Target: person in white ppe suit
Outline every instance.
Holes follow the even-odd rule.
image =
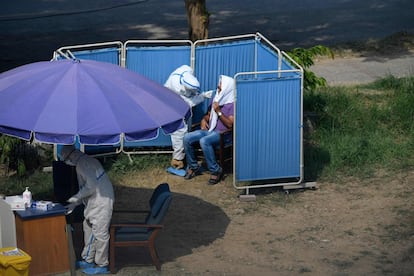
[[[205,98],[210,98],[212,95],[212,91],[208,91],[203,93],[199,93],[200,87],[199,81],[197,79],[194,75],[193,69],[187,65],[182,65],[172,72],[165,83],[164,86],[168,88],[178,94],[190,107],[194,107],[205,100]],[[184,134],[188,132],[188,127],[187,122],[184,122],[184,127],[176,131],[171,134],[171,138],[173,150],[172,158],[171,162],[171,166],[176,169],[180,169],[184,168],[184,161],[185,155],[183,141]]]
[[[79,192],[68,199],[69,204],[66,207],[69,213],[77,206],[81,204],[85,204],[83,225],[84,237],[84,247],[81,254],[82,260],[77,262],[77,266],[84,269],[83,272],[87,274],[105,274],[109,273],[108,266],[109,238],[110,240],[109,229],[112,215],[114,199],[114,193],[112,184],[108,176],[105,172],[100,162],[96,159],[81,152],[71,145],[66,145],[62,147],[60,156],[62,161],[69,165],[76,166],[76,170],[79,187]]]

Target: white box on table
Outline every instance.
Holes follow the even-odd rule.
[[[49,201],[37,201],[32,204],[32,209],[33,207],[39,210],[48,210],[52,208],[53,206],[53,202]]]
[[[21,210],[25,210],[26,208],[25,203],[22,196],[20,195],[16,195],[14,196],[6,196],[5,200],[10,206],[13,211]]]

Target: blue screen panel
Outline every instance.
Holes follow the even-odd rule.
[[[163,85],[171,73],[177,68],[182,65],[190,65],[191,59],[191,46],[164,46],[150,47],[128,47],[126,53],[126,68],[143,75]]]
[[[235,129],[235,172],[237,181],[245,181],[282,178],[299,177],[300,173],[301,113],[301,95],[300,78],[276,79],[265,79],[243,80],[237,82],[236,120]]]

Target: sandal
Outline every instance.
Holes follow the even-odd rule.
[[[218,172],[216,172],[212,173],[210,178],[208,182],[209,185],[214,185],[218,183],[222,180],[223,176],[223,172],[221,168]]]
[[[193,169],[187,169],[186,173],[184,177],[187,180],[189,180],[195,177],[196,176],[201,174],[200,169],[200,167]]]

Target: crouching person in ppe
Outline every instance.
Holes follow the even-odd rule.
[[[182,65],[171,73],[164,85],[166,87],[178,94],[190,107],[194,107],[205,100],[205,98],[211,98],[213,91],[208,91],[203,93],[199,93],[200,87],[199,82],[195,76],[191,67],[187,65]],[[183,140],[184,135],[188,132],[188,122],[184,122],[184,127],[176,131],[171,134],[171,139],[173,150],[171,165],[173,167],[176,169],[180,169],[184,168],[184,163],[185,153],[184,149]]]
[[[114,193],[112,184],[108,176],[105,172],[100,162],[96,159],[83,153],[71,146],[63,146],[60,155],[62,161],[69,165],[75,166],[76,170],[79,187],[79,192],[68,199],[69,204],[66,207],[70,213],[77,205],[85,204],[83,225],[84,237],[84,247],[81,254],[82,260],[77,262],[78,268],[82,268],[84,273],[89,274],[105,274],[109,273],[108,266],[109,238],[110,240],[109,229],[112,215],[114,198]]]

